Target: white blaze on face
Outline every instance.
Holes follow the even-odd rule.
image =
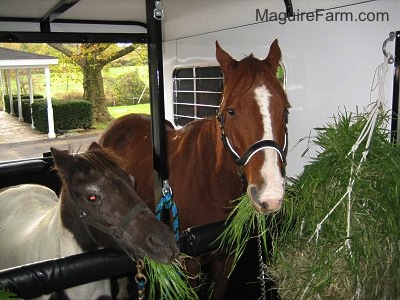
[[[269,210],[275,210],[280,208],[284,196],[285,186],[285,181],[281,173],[281,170],[278,164],[278,156],[276,151],[272,149],[264,149],[265,156],[265,160],[260,170],[261,174],[265,181],[265,185],[258,190],[260,204],[264,203]],[[255,99],[259,106],[263,121],[264,133],[262,139],[269,140],[275,140],[273,134],[271,116],[269,111],[269,107],[271,95],[268,89],[263,85],[255,89]]]

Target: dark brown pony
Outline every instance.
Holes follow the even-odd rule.
[[[237,62],[216,43],[216,56],[224,74],[224,88],[218,116],[194,121],[177,130],[167,126],[167,136],[169,179],[173,192],[173,198],[177,204],[182,229],[226,219],[230,210],[230,201],[239,197],[243,192],[247,192],[256,211],[263,214],[278,210],[281,206],[285,190],[285,180],[284,173],[287,138],[286,131],[287,111],[289,104],[284,91],[276,76],[281,54],[277,41],[273,41],[267,58],[263,60],[256,59],[251,55]],[[136,191],[154,209],[153,173],[150,116],[131,114],[115,120],[98,139],[99,143],[107,148],[112,148],[127,163],[127,171],[136,178]],[[228,281],[215,278],[217,284],[213,295],[214,299],[222,298]]]
[[[166,225],[158,221],[145,203],[136,193],[132,177],[121,168],[115,155],[93,142],[87,152],[75,155],[52,148],[51,152],[63,183],[60,198],[53,191],[45,186],[30,184],[25,184],[5,189],[0,192],[0,269],[7,268],[54,258],[67,256],[104,247],[120,248],[135,260],[147,255],[152,259],[164,263],[170,263],[177,257],[178,252],[172,232]],[[108,281],[104,280],[64,290],[65,299],[111,299],[111,288]]]

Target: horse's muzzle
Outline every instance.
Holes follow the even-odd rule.
[[[256,211],[262,214],[267,214],[278,210],[281,208],[284,196],[284,187],[282,187],[282,190],[277,190],[265,192],[260,192],[256,185],[250,184],[247,189],[247,192],[250,198],[252,204]]]
[[[157,261],[161,263],[168,264],[173,262],[177,258],[179,254],[179,250],[174,239],[161,239],[155,235],[150,235],[145,238],[145,243],[147,247],[147,255]],[[172,233],[168,232],[167,234],[169,235]],[[168,227],[167,229],[169,232],[170,230]]]

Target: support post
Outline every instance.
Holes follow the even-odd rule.
[[[22,108],[21,91],[20,82],[19,74],[19,70],[17,69],[15,70],[16,74],[16,80],[17,92],[18,110],[18,117],[20,122],[22,122],[24,121],[23,117]]]
[[[32,105],[34,101],[33,92],[32,76],[31,69],[28,69],[27,72],[28,72],[28,76],[29,92],[30,105],[31,119],[31,128],[34,129],[35,129],[33,116],[32,113]]]
[[[11,74],[10,76],[11,71],[9,70],[7,70],[7,82],[8,92],[10,108],[10,114],[11,116],[15,116],[13,105],[13,98],[11,86]]]
[[[56,136],[54,129],[54,125],[53,110],[51,97],[50,80],[50,71],[49,66],[46,66],[45,69],[46,90],[47,106],[48,126],[48,138],[55,138]]]
[[[392,110],[391,133],[391,143],[400,143],[398,131],[400,130],[400,124],[399,120],[400,114],[399,104],[400,100],[400,31],[397,31],[396,34],[395,44],[394,65],[393,93],[392,106]]]
[[[146,10],[148,42],[149,86],[150,84],[150,101],[152,121],[153,160],[154,174],[154,182],[155,208],[157,206],[162,194],[163,180],[168,180],[167,149],[165,131],[165,118],[164,97],[163,74],[162,43],[161,24],[161,20],[154,18],[154,10],[156,7],[154,0],[146,0]]]

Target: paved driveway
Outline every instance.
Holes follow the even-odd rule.
[[[47,134],[42,133],[36,129],[32,129],[30,124],[24,122],[20,122],[18,118],[10,116],[7,112],[0,111],[0,162],[36,157],[42,157],[43,153],[50,151],[50,147],[54,147],[58,149],[62,149],[74,151],[83,151],[95,140],[101,131],[93,130],[77,132],[59,135],[54,139],[48,139]]]

